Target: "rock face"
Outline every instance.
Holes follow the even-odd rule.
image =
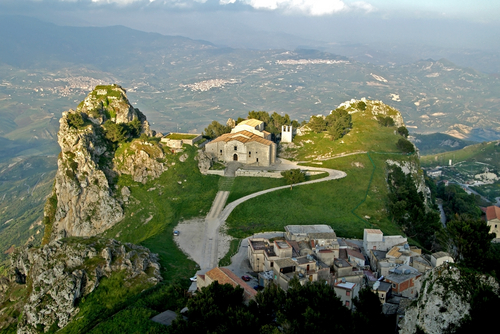
[[[420,171],[420,167],[417,163],[410,161],[398,161],[389,159],[385,162],[390,166],[399,166],[405,175],[411,174],[415,183],[418,192],[421,192],[424,196],[425,201],[427,202],[431,195],[430,189],[426,186],[424,176]]]
[[[149,143],[147,139],[128,143],[119,141],[142,134],[153,135],[145,116],[141,112],[130,105],[123,88],[117,85],[97,86],[80,104],[76,111],[71,110],[63,113],[58,134],[58,142],[62,151],[59,158],[54,190],[57,201],[52,230],[51,239],[57,239],[67,236],[91,236],[104,232],[123,218],[120,193],[115,193],[114,180],[118,174],[130,174],[136,182],[144,182],[150,177],[158,177],[166,169],[161,161],[164,157],[162,149],[155,143]],[[115,158],[116,146],[120,152],[120,145],[128,145],[127,149],[121,150],[122,154]]]
[[[407,309],[405,315],[404,319],[400,324],[400,334],[405,334],[416,333],[419,328],[421,332],[430,334],[434,333],[438,334],[448,332],[452,332],[469,315],[471,308],[472,291],[477,290],[485,286],[490,289],[496,294],[499,295],[499,286],[493,277],[470,273],[465,273],[453,266],[444,264],[426,273],[422,278],[423,282],[418,300]]]
[[[77,242],[70,239],[64,239],[67,241],[56,240],[40,248],[27,248],[18,253],[13,254],[11,261],[11,267],[17,280],[28,277],[28,281],[32,286],[20,320],[18,324],[18,333],[38,333],[40,327],[49,329],[54,323],[60,328],[65,327],[79,310],[76,306],[76,302],[93,291],[99,284],[100,279],[104,276],[108,277],[115,271],[125,271],[125,280],[140,280],[145,283],[153,285],[161,280],[157,255],[151,253],[147,248],[131,244],[122,244],[116,241],[94,237]]]
[[[69,125],[68,115],[75,112],[64,112],[60,122],[60,129],[58,135],[58,141],[62,151],[58,160],[58,170],[56,174],[54,189],[57,197],[57,207],[52,237],[57,238],[68,236],[88,236],[95,235],[104,231],[122,219],[123,211],[119,203],[114,197],[106,173],[112,176],[112,170],[102,165],[105,159],[109,159],[112,153],[98,127],[90,124],[82,129],[75,128]]]
[[[150,178],[154,179],[159,177],[168,168],[164,162],[165,160],[165,156],[162,149],[158,144],[139,140],[132,142],[129,146],[120,153],[115,156],[114,161],[115,168],[118,173],[131,175],[134,181],[144,183]]]
[[[199,169],[202,174],[206,174],[208,170],[212,167],[213,162],[211,158],[208,154],[201,150],[198,150],[198,155],[194,158],[198,161],[198,165]]]
[[[341,104],[337,107],[346,109],[350,113],[361,112],[366,114],[371,115],[375,118],[379,115],[386,116],[390,116],[394,121],[396,127],[404,126],[404,121],[401,113],[397,110],[385,104],[381,101],[377,100],[368,100],[365,98],[361,98],[360,100],[352,99]]]

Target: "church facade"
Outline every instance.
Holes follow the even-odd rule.
[[[230,133],[224,134],[218,137],[209,143],[205,145],[205,152],[217,160],[225,162],[236,161],[240,162],[244,164],[249,164],[259,166],[268,166],[275,163],[276,159],[276,144],[270,140],[272,135],[264,129],[264,122],[254,119],[250,119],[239,123]]]

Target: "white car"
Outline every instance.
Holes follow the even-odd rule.
[[[195,282],[197,281],[197,275],[196,275],[192,277],[191,276],[190,281]]]

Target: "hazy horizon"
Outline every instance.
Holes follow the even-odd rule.
[[[330,0],[99,0],[0,0],[0,12],[4,15],[20,15],[33,17],[60,25],[83,26],[100,26],[121,25],[142,31],[181,36],[208,41],[218,45],[239,48],[267,49],[272,48],[291,48],[305,46],[327,49],[340,45],[360,43],[392,48],[396,46],[420,46],[436,48],[467,49],[500,52],[500,23],[497,18],[500,13],[500,3],[488,1],[429,1],[420,2],[387,0],[350,1]]]

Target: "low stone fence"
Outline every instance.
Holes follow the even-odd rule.
[[[209,175],[217,175],[224,176],[225,172],[225,170],[208,170],[204,173],[202,174]]]
[[[281,178],[284,176],[282,176],[280,171],[276,171],[256,170],[244,170],[240,169],[235,172],[235,176],[259,177],[277,178]]]
[[[172,133],[170,133],[165,136],[161,138],[161,142],[172,148],[182,148],[182,145],[187,144],[192,146],[203,138],[201,134],[195,134],[196,137],[195,137],[191,139],[171,139],[167,137]],[[180,135],[193,136],[193,134],[181,133],[174,133]]]

